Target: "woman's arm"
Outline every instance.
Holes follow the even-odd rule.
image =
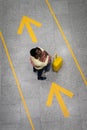
[[[43,67],[47,65],[49,60],[49,56],[48,55],[45,61],[46,62],[39,61],[41,60],[36,59],[33,57],[30,58],[31,62],[32,65],[36,67]]]

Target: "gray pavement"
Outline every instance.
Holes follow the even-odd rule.
[[[85,0],[45,0],[0,0],[0,30],[4,38],[7,47],[19,82],[26,104],[24,107],[22,100],[13,74],[3,46],[3,42],[0,35],[0,130],[87,130],[87,1]],[[36,47],[34,46],[39,46],[43,48],[49,52],[53,56],[56,51],[63,59],[63,66],[57,74],[51,70],[47,75],[47,79],[44,81],[38,81],[36,74],[32,72],[32,67],[29,60],[29,52],[31,48]],[[68,118],[64,117],[63,113],[59,105],[55,96],[53,98],[52,106],[48,107],[46,105],[47,98],[51,87],[52,81],[75,94],[71,99],[63,93],[61,93],[70,115]],[[38,41],[37,43],[32,42],[32,40],[25,26],[21,35],[17,34],[18,29],[23,16],[26,16],[42,24],[42,26],[38,27],[32,24],[31,25],[32,29],[33,29]],[[46,1],[48,1],[54,12],[56,17],[59,22],[71,48],[69,49],[56,23],[47,5]],[[24,108],[26,105],[28,109],[28,113],[30,113],[30,118],[27,117],[26,111]],[[74,56],[71,54],[71,50],[73,50]],[[31,117],[32,123],[29,122]],[[75,61],[78,61],[78,65],[77,65]]]

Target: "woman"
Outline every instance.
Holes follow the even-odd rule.
[[[51,56],[43,49],[39,47],[37,47],[30,50],[30,60],[33,67],[33,71],[36,72],[37,72],[37,76],[38,80],[44,80],[47,78],[43,76],[42,77],[43,72],[46,72],[50,70],[51,64]]]

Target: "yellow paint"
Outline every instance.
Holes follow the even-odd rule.
[[[24,107],[29,121],[32,128],[32,130],[36,130],[34,128],[34,126],[32,122],[32,118],[31,120],[30,114],[28,110],[28,109],[25,99],[23,95],[22,90],[20,86],[20,84],[18,80],[18,78],[15,71],[12,61],[10,57],[9,51],[8,50],[6,46],[6,44],[4,40],[4,38],[1,32],[0,31],[0,36],[2,43],[3,46],[5,51],[10,65],[14,78],[16,82],[19,93]]]
[[[38,27],[41,27],[41,23],[38,22],[26,16],[23,16],[22,20],[21,21],[20,26],[19,26],[17,34],[22,34],[24,26],[25,25],[27,29],[28,33],[29,33],[32,40],[32,42],[37,42],[37,39],[32,28],[30,24],[33,24]]]
[[[60,93],[61,92],[70,97],[71,98],[72,98],[74,94],[68,90],[67,90],[64,88],[63,88],[55,83],[53,82],[50,90],[46,104],[47,106],[51,106],[52,104],[53,96],[55,95],[60,106],[63,113],[65,117],[69,117],[70,113],[69,113],[67,108]]]
[[[60,30],[62,36],[71,54],[73,58],[80,73],[85,84],[86,85],[87,85],[87,81],[85,76],[84,73],[83,73],[81,68],[79,64],[73,51],[66,37],[60,24],[58,19],[57,19],[53,10],[48,0],[46,0],[46,3],[55,21],[59,30]]]

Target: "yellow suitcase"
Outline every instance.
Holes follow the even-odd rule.
[[[63,61],[62,57],[61,57],[56,54],[54,58],[53,57],[52,65],[52,69],[54,72],[58,72],[58,70],[62,67]]]

